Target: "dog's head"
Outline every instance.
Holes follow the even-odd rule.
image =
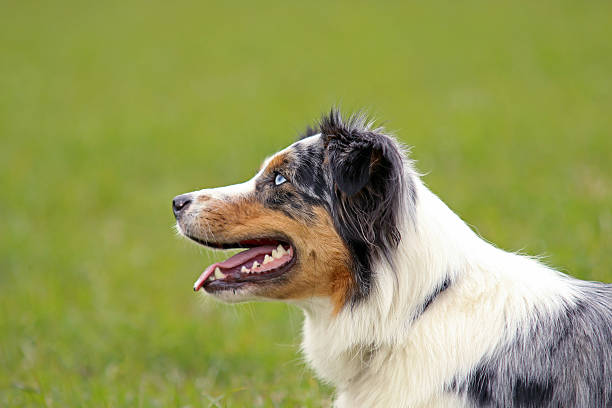
[[[222,249],[245,248],[246,250],[222,262],[209,266],[195,283],[194,290],[201,289],[225,301],[242,301],[260,298],[285,299],[304,299],[316,296],[329,296],[337,311],[349,301],[357,301],[369,293],[373,277],[373,265],[380,260],[389,259],[400,238],[398,224],[404,198],[412,196],[405,185],[404,157],[396,141],[383,133],[381,128],[375,128],[360,114],[344,120],[338,111],[332,111],[298,141],[265,161],[257,175],[245,183],[219,188],[202,190],[177,196],[172,202],[179,232],[204,246]]]

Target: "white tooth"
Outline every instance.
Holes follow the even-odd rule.
[[[263,263],[264,265],[268,263],[273,261],[273,258],[267,254],[266,254],[264,258]]]
[[[255,260],[252,266],[252,269],[259,267],[261,265],[256,261]]]
[[[278,258],[276,259],[280,258],[280,257],[276,249],[275,248],[272,252],[272,257],[274,258]]]
[[[214,273],[215,278],[217,279],[221,279],[225,278],[225,274],[222,273],[219,267],[216,267]]]
[[[244,266],[242,266],[241,271],[243,273],[250,273],[250,270]]]
[[[279,244],[276,250],[279,256],[280,257],[284,256],[287,253],[283,246]]]

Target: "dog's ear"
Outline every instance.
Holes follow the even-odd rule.
[[[394,180],[399,181],[402,169],[402,160],[398,145],[393,139],[382,132],[382,128],[372,129],[372,125],[364,115],[353,115],[345,122],[338,111],[334,110],[329,115],[323,118],[320,126],[326,146],[326,154],[333,181],[339,190],[349,197],[354,196],[371,182],[379,181],[385,183]],[[384,187],[383,184],[375,187]]]
[[[364,115],[353,115],[345,121],[338,111],[334,110],[327,116],[323,117],[319,125],[325,146],[325,152],[332,183],[332,209],[336,228],[347,244],[355,260],[354,270],[361,295],[367,294],[370,285],[372,262],[382,257],[390,259],[392,250],[396,247],[400,239],[399,225],[406,189],[411,181],[405,182],[404,171],[404,161],[400,146],[393,138],[385,134],[383,128],[374,128]]]
[[[373,147],[370,143],[363,143],[356,140],[336,139],[332,139],[328,145],[328,156],[332,178],[337,187],[344,193],[349,196],[353,196],[365,187],[370,178]]]

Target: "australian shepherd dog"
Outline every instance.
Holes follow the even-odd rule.
[[[395,138],[360,114],[344,117],[334,109],[294,143],[265,160],[259,172],[248,182],[221,188],[205,189],[177,196],[172,203],[179,233],[200,244],[214,249],[245,249],[227,260],[208,266],[193,286],[222,301],[235,302],[276,299],[297,305],[304,313],[302,350],[319,377],[336,388],[335,407],[612,407],[612,285],[578,280],[545,266],[533,258],[505,252],[483,240],[425,186],[403,148]]]

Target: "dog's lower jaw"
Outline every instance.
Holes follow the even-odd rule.
[[[202,291],[202,296],[208,296],[212,297],[216,300],[226,303],[231,304],[242,303],[254,301],[260,301],[264,300],[253,294],[249,287],[243,287],[237,289],[227,290],[213,293],[209,293]]]

